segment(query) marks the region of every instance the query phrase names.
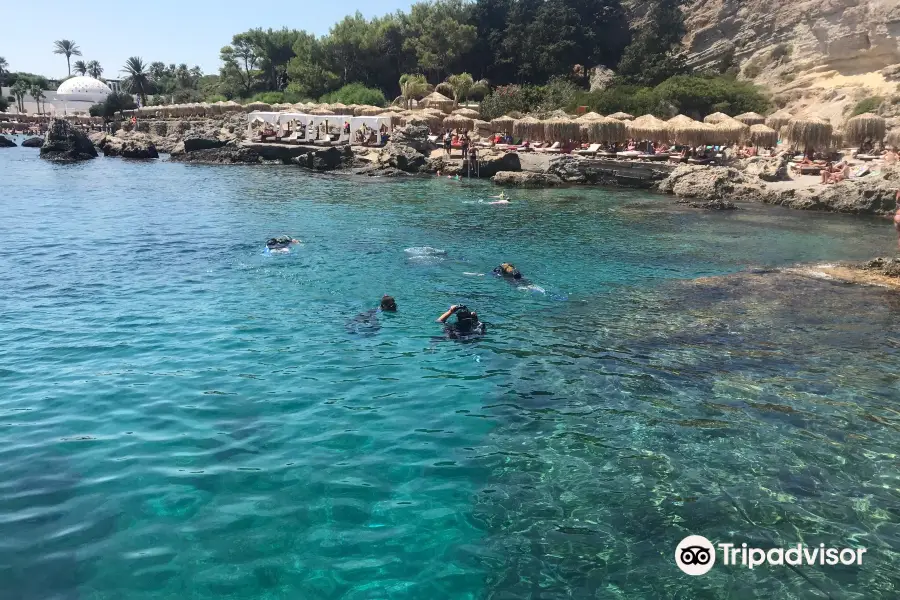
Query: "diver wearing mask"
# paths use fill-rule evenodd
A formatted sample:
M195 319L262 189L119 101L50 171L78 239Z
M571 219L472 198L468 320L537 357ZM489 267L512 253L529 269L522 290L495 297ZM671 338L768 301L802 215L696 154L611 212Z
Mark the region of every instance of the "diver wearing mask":
M486 330L486 325L480 321L476 312L472 311L465 305L452 305L449 309L437 319L438 322L444 324L447 335L452 338L464 338L476 335L483 335ZM455 323L446 323L451 316L455 314L456 318Z

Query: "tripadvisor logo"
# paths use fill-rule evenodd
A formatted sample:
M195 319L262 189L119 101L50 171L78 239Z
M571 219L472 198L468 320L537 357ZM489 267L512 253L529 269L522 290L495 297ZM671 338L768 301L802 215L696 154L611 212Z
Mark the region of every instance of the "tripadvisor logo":
M691 535L685 538L677 545L675 553L675 562L684 573L694 576L706 574L716 564L717 558L716 547L721 555L721 564L727 566L742 566L751 569L761 565L778 566L822 565L826 566L845 565L861 565L866 548L826 548L824 544L811 547L801 544L784 548L763 549L749 547L745 542L738 546L732 543L720 543L715 545L703 536Z

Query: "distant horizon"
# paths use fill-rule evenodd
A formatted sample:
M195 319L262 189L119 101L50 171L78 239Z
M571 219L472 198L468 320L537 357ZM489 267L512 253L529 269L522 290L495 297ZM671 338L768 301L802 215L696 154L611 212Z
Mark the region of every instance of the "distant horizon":
M0 53L7 61L9 71L27 72L58 80L68 77L65 55L53 54L54 40L69 39L77 43L83 55L71 57L71 62L97 60L103 68L102 78L122 79L121 68L130 56L140 56L145 62L186 63L189 67L200 66L204 74L219 74L219 49L230 43L233 35L253 28L302 29L319 36L325 35L336 22L358 11L368 18L408 9L414 2L407 0L353 0L335 3L312 3L308 6L280 6L275 10L248 11L246 7L227 0L217 3L162 0L151 7L144 7L133 18L140 26L130 27L127 14L130 9L106 0L97 0L89 10L73 11L71 4L50 0L42 4L39 27L34 27L34 14L23 11L7 16ZM115 15L108 18L96 18L98 14Z

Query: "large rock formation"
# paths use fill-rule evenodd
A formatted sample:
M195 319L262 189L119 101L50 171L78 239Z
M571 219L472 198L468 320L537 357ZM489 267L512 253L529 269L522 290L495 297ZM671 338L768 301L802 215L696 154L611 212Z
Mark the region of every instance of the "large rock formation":
M846 109L863 97L874 95L889 95L895 91L900 59L900 0L690 0L684 7L687 34L684 39L691 65L701 68L718 67L731 54L743 75L776 91L775 101L795 112L813 112L839 123Z
M421 125L409 125L394 131L388 144L379 152L376 163L379 167L399 170L412 173L421 172L426 165L427 156L436 146L428 140L429 132L428 127Z
M138 133L133 133L127 137L113 136L106 136L98 141L97 145L106 157L118 157L136 159L153 159L159 157L157 149L149 135Z
M789 165L789 157L785 151L773 157L754 157L741 160L739 168L747 175L756 176L761 180L770 182L779 181L783 181L789 179L788 165Z
M705 202L722 199L738 199L749 195L761 193L761 186L756 185L736 169L728 167L700 166L695 165L681 165L659 184L658 189L663 192L673 194L681 198L701 200Z
M17 144L11 139L4 136L0 135L0 148L17 147Z
M40 137L32 137L23 141L21 144L22 147L36 148L40 148L44 143L44 139Z
M54 119L51 123L44 143L40 151L40 157L49 160L61 162L71 162L95 158L99 155L94 145L83 132L75 127L67 121L60 119Z

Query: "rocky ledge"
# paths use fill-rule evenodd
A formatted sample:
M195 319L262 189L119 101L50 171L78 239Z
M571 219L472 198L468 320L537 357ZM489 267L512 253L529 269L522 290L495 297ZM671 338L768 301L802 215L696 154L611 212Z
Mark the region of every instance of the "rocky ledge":
M18 147L17 145L13 140L1 135L0 136L0 148Z
M785 206L794 209L884 215L896 210L895 194L900 184L900 170L890 169L834 184L814 184L808 185L784 180L783 158L773 158L742 164L743 170L731 167L681 165L657 186L659 191L693 201L707 203L713 201L736 202L753 201Z
M159 157L157 149L155 145L148 135L144 134L133 134L127 138L107 135L103 137L95 142L106 157L118 157L134 159L154 159Z
M59 162L73 162L92 159L98 156L97 150L86 134L65 120L55 118L51 123L44 143L40 151L40 157L49 160Z
M900 258L884 258L880 257L861 263L852 263L830 264L794 267L786 270L791 272L809 277L836 281L844 283L866 285L900 290Z
M44 138L38 137L32 137L23 141L21 144L22 147L38 148L42 147L45 141Z
M494 176L492 180L495 184L508 187L534 188L553 187L563 185L563 181L559 176L550 173L530 172L525 171L519 172L501 171Z

